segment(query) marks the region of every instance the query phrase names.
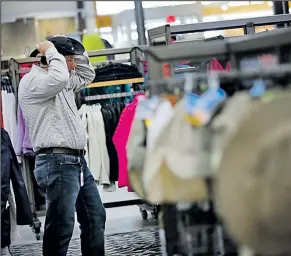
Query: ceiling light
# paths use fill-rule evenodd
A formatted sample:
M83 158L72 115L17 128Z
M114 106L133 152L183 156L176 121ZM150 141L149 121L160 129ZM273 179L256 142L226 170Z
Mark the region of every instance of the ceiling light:
M272 7L273 6L273 2L271 1L269 1L267 2L268 6Z
M228 5L222 5L221 8L222 11L227 11L228 9Z
M191 24L192 22L191 18L187 18L186 20L185 18L185 23L187 24Z

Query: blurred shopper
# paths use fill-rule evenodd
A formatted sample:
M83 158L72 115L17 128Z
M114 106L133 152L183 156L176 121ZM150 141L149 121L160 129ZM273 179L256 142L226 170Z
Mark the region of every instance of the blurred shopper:
M83 45L74 39L61 36L56 36L38 45L36 50L32 53L30 57L41 56L40 66L33 65L31 71L22 78L19 87L19 102L28 127L30 137L36 157L35 169L34 174L38 185L46 191L46 202L47 210L43 242L43 256L63 256L67 255L68 246L73 232L75 220L75 207L77 214L77 219L80 224L81 234L81 243L82 255L99 256L105 256L104 241L104 236L106 213L101 200L93 177L84 158L85 153L84 149L86 142L85 131L75 103L74 93L93 81L95 74L94 70L86 54Z
M91 51L102 50L106 49L106 48L102 39L99 33L87 33L89 34L84 34L82 38L82 43L86 51ZM96 57L90 57L91 64L92 63L95 67L95 63L107 61L107 57L105 56L98 56Z

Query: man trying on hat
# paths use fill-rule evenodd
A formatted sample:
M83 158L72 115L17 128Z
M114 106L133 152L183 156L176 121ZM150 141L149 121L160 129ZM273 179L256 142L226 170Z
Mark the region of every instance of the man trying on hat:
M74 93L92 82L95 76L94 69L85 55L83 45L73 39L60 36L56 36L38 45L36 50L32 53L31 57L41 56L40 65L33 65L30 72L23 77L19 85L19 101L28 129L30 138L36 155L36 159L34 175L38 185L46 191L46 201L47 209L43 241L43 256L63 256L67 255L68 246L73 232L75 219L75 207L77 214L77 219L80 224L81 234L81 242L82 256L105 256L104 241L104 234L106 214L93 177L84 158L84 149L86 142L85 131L75 103Z

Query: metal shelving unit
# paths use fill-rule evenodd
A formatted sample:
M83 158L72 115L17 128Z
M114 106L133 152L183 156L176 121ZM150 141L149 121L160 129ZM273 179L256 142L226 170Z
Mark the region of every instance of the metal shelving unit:
M230 73L220 73L218 78L227 80L236 79L242 75L245 79L260 75L261 77L270 76L281 76L279 75L290 73L290 65L285 65L291 62L291 28L282 29L255 34L247 35L237 38L231 38L223 40L205 42L195 41L150 48L145 50L148 62L149 88L151 95L158 95L167 91L169 87L174 88L172 86L184 88L184 78L170 78L175 73L165 74L164 65L168 65L178 62L176 61L194 60L198 62L202 62L213 59L214 57L229 56L233 69ZM163 221L167 251L167 256L181 255L180 249L184 251L185 247L178 249L182 246L177 241L184 241L185 233L182 239L178 232L181 228L185 231L190 232L189 227L179 224L179 217L181 214L175 204L161 206L163 209ZM271 53L277 56L278 61L281 66L272 70L263 70L252 72L252 70L240 72L240 61L246 57L256 57L266 53ZM218 237L221 236L221 230L214 228L219 222L213 218L210 227L210 233L209 237L211 237L207 246L207 253L184 254L187 255L216 255L218 249L221 256L224 250L223 246L216 247ZM206 73L197 73L193 79L202 78L206 78ZM192 217L191 212L185 211L182 213ZM211 191L211 182L209 182L209 191ZM215 214L215 208L210 212ZM182 69L181 72L186 71L189 69ZM235 253L228 255L238 255ZM288 14L288 22L290 17ZM193 235L197 235L194 231Z
M152 46L157 39L164 41L166 45L171 44L171 36L180 34L184 34L202 32L219 30L223 30L240 28L244 28L244 34L250 34L255 33L255 27L267 25L285 24L289 26L291 22L291 14L283 14L281 15L275 15L262 17L252 18L239 19L218 21L212 22L205 22L193 24L181 25L177 25L173 26L167 25L148 30L149 45Z
M273 31L269 31L245 36L237 38L231 38L223 40L205 42L197 41L187 42L180 44L173 44L165 46L153 47L145 50L148 61L148 70L149 80L156 81L165 77L163 66L166 64L171 64L183 60L195 60L198 62L206 61L214 58L215 57L223 57L228 56L231 60L232 68L239 68L238 61L243 57L250 56L254 53L257 54L269 52L277 52L282 59L283 55L278 53L287 50L285 49L290 43L291 29L287 28ZM286 52L284 52L285 56L286 59Z

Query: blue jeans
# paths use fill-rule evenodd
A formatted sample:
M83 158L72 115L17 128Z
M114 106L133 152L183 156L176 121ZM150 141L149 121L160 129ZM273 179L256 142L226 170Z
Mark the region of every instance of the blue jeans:
M43 242L43 256L66 256L68 248L73 232L75 220L75 208L77 213L77 219L80 225L81 233L81 248L83 256L105 256L104 236L106 213L93 177L84 158L72 155L56 154L41 154L36 157L35 169L34 174L38 185L46 191L46 199L47 209L44 233ZM84 183L81 187L81 169L83 172L83 177Z

